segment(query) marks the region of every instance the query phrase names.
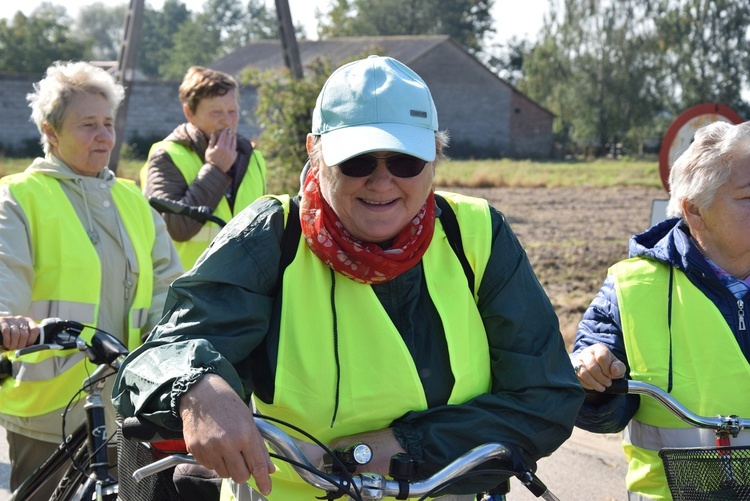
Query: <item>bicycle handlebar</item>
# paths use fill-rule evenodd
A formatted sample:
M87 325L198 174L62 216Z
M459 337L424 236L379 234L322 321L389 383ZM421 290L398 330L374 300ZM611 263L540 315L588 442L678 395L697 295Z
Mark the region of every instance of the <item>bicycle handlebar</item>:
M75 340L85 327L83 324L74 321L64 320L57 318L48 318L43 320L38 324L40 332L38 337L34 344L14 351L16 356L23 356L35 352L50 349L68 349L76 347Z
M684 406L671 395L657 386L645 382L631 380L617 379L612 381L612 385L602 393L615 394L643 394L655 399L682 421L699 428L714 430L718 434L725 435L730 434L735 438L742 430L750 429L750 419L743 419L734 415L710 417L697 415Z
M289 435L277 426L257 416L255 422L261 434L275 452L289 460L292 467L305 482L314 487L328 492L355 491L359 492L363 499L378 500L388 497L397 497L401 499L422 497L433 493L491 459L499 460L503 465L510 465L512 452L510 448L502 444L492 443L481 445L467 452L425 480L410 482L404 480L392 479L373 473L363 473L353 477L343 474L332 474L321 471L312 464ZM141 440L157 440L181 436L140 421L138 418L128 418L123 421L122 431L123 437ZM175 454L152 463L135 471L132 476L137 481L183 463L198 464L191 455ZM518 472L511 470L506 470L508 474L514 474L535 496L550 500L557 500L540 479L529 470Z
M87 326L79 322L57 318L46 318L39 323L40 333L35 344L14 351L17 358L36 352L47 350L58 350L77 349L85 352L90 361L97 365L105 365L119 370L119 364L128 353L127 348L117 339L107 332L91 327L96 331L88 342L79 336ZM9 375L9 372L2 375ZM0 372L5 372L4 368Z
M149 203L153 208L162 213L168 213L186 216L203 223L208 222L213 222L222 227L227 224L224 220L212 214L212 209L207 206L190 206L177 201L153 196L148 198Z

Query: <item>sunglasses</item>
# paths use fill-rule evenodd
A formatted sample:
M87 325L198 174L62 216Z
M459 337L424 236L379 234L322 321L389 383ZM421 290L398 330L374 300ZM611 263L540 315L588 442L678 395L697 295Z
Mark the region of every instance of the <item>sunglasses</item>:
M373 173L377 167L379 160L384 160L388 171L394 176L401 178L407 178L414 177L420 174L427 162L419 158L410 155L402 154L398 154L386 157L378 157L368 154L363 154L351 158L342 162L338 166L339 170L345 175L351 177L366 177Z

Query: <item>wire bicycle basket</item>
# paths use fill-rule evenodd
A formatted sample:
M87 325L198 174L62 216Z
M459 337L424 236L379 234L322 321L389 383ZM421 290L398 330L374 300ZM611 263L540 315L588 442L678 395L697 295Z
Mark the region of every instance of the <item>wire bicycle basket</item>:
M697 501L750 500L750 446L714 446L714 447L668 448L663 449L658 453L663 462L669 488L675 501Z

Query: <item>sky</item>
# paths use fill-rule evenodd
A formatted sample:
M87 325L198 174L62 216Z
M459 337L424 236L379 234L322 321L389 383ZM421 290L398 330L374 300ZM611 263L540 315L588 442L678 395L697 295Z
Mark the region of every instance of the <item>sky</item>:
M495 0L493 11L497 33L495 40L501 43L513 36L534 40L542 26L543 18L549 8L549 0L525 0L521 2L514 0ZM333 0L288 0L293 21L295 25L302 24L306 31L308 38L314 39L316 35L315 9L328 11ZM5 18L10 19L19 9L28 15L45 0L25 0L21 2L13 0L0 0L0 19ZM103 0L46 0L52 4L65 6L69 16L75 18L80 8ZM190 11L202 11L203 0L183 0ZM160 8L164 0L145 0L153 8ZM111 5L117 3L129 5L129 1L106 0L106 4ZM274 7L274 0L265 0L269 6Z

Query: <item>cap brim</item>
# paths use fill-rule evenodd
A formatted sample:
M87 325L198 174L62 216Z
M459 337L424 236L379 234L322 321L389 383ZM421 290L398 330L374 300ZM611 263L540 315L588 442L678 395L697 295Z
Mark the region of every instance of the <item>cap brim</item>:
M431 129L402 124L383 123L379 124L354 126L333 130L321 135L323 159L326 164L330 166L337 165L350 158L361 154L379 151L390 151L408 154L429 162L435 160L436 150L435 133Z

